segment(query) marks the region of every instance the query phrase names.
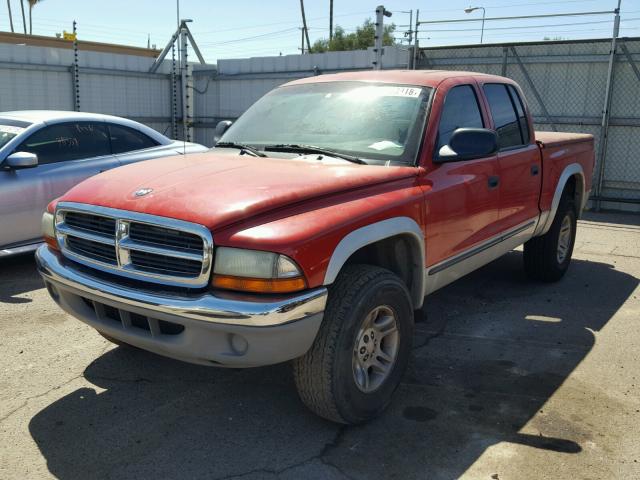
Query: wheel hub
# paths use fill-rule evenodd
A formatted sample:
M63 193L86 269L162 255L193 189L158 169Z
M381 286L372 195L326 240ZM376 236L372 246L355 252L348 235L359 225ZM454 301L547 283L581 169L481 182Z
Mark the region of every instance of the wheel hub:
M366 393L370 393L382 385L393 369L398 351L399 345L399 336L397 319L394 311L389 306L380 306L375 308L365 316L357 335L353 352L353 359L352 363L354 379L359 389Z
M563 263L567 257L569 250L571 242L572 232L572 225L570 216L566 215L563 219L560 229L557 247L557 260L559 264Z

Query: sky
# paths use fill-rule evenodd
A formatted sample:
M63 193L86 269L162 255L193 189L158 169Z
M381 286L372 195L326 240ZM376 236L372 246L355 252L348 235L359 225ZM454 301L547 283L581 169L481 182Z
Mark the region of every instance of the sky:
M212 63L221 58L237 58L299 53L301 41L300 0L224 0L179 0L181 18L193 19L190 28L207 62ZM50 35L72 30L72 20L78 21L78 39L146 47L148 35L157 48L163 48L169 40L177 25L176 0L43 0L33 8L33 34ZM368 18L375 18L375 7L381 3L394 14L385 21L396 24L396 39L405 43L403 33L409 29L409 11L420 9L420 21L478 19L473 22L421 24L418 35L421 46L475 44L480 42L482 11L477 10L467 15L464 11L470 0L450 0L443 2L412 0L334 0L334 24L342 27L349 33ZM571 39L608 37L612 34L613 14L530 19L485 21L484 43L539 40L558 37ZM474 0L471 5L484 7L487 19L495 17L584 12L611 11L617 6L617 0ZM305 8L311 41L329 36L329 0L305 0ZM640 0L622 0L621 17L621 36L640 36ZM10 0L15 31L22 31L20 0ZM10 31L6 2L0 3L0 30ZM28 24L28 2L24 0Z

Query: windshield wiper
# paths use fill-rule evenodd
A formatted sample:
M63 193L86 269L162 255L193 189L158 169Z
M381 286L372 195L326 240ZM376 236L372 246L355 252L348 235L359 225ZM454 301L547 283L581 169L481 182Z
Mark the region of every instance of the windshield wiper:
M353 163L368 165L365 161L357 157L350 155L337 152L333 150L311 145L291 144L278 144L274 145L266 145L264 148L265 151L279 151L303 153L315 153L334 157L346 160Z
M225 148L233 148L240 149L242 153L248 153L254 156L259 157L266 157L267 155L259 150L249 145L242 144L231 142L219 142L214 146Z

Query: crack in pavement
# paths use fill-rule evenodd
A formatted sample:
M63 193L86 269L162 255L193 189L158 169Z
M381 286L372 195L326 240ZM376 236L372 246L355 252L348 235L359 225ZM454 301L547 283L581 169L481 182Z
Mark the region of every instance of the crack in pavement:
M20 405L2 417L0 417L0 424L6 420L20 410L27 406L30 401L39 398L43 397L47 395L53 391L60 389L78 379L83 377L83 373L76 376L61 384L55 386L42 393L26 398Z
M261 473L276 476L295 468L303 466L316 460L318 460L323 464L336 470L345 478L353 480L355 478L345 473L342 469L325 458L333 449L337 448L342 441L345 433L348 427L347 425L343 425L338 428L333 439L325 444L319 453L303 460L299 461L280 469L258 468L242 473L219 477L214 480L223 480L240 479L252 475Z

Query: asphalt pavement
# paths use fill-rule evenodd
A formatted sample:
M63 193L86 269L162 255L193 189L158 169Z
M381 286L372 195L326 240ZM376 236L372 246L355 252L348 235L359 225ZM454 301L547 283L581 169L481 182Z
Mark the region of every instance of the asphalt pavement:
M87 326L63 313L49 298L29 256L0 261L0 479L172 478L242 479L454 479L639 479L640 471L640 215L590 214L580 221L574 260L566 277L557 284L540 284L525 279L520 251L515 251L427 298L426 320L418 324L412 361L390 408L382 417L363 426L346 427L328 423L307 411L296 395L288 364L249 370L229 370L189 365L134 349L112 345Z

